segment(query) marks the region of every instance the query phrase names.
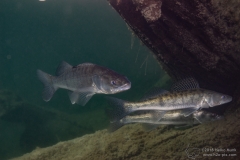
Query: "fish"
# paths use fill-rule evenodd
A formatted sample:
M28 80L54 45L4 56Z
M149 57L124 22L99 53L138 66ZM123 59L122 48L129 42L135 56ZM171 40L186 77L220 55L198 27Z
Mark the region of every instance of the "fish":
M118 111L120 113L118 118L122 118L127 115L133 112L141 110L157 110L162 111L162 117L164 114L164 112L172 110L177 110L181 109L184 116L188 116L198 110L205 108L213 107L221 105L232 101L232 97L228 95L205 89L199 88L198 82L191 79L186 79L178 83L174 84L175 90L169 91L163 90L158 88L151 92L149 97L144 96L144 99L137 102L131 102L111 97L107 97L109 103L115 107ZM161 119L161 116L158 118Z
M105 67L90 63L83 63L76 66L73 66L64 61L61 62L56 71L56 76L53 76L38 69L37 71L37 75L40 81L44 84L44 88L42 94L43 100L47 102L51 99L55 92L60 88L68 90L69 97L72 104L78 104L84 106L91 98L95 94L113 94L125 91L131 88L131 83L126 76L124 76L112 70Z
M192 125L205 123L222 119L224 117L217 114L202 110L194 112L194 113L186 117L182 114L182 110L176 110L168 111L164 114L160 120L157 119L163 114L161 111L155 110L148 110L146 111L137 111L120 119L117 120L113 117L118 115L119 113L115 111L109 111L108 113L110 117L110 119L115 119L110 122L110 125L108 129L109 132L113 132L117 130L123 126L127 124L136 123L143 123L143 125L144 129L148 131L153 129L159 126L160 125Z

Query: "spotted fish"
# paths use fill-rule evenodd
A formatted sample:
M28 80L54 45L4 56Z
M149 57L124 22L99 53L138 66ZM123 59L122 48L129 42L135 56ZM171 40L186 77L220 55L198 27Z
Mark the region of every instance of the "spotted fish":
M224 104L232 101L232 97L224 94L209 90L199 88L197 82L190 79L186 79L178 83L178 81L174 86L175 90L170 91L161 90L152 92L149 97L145 97L144 99L137 102L133 102L125 101L120 99L109 97L107 98L112 105L118 110L119 114L118 119L122 118L130 113L141 110L154 110L163 111L159 119L163 116L165 111L177 110L181 109L184 116L188 116L198 110L202 108L207 108L216 106Z

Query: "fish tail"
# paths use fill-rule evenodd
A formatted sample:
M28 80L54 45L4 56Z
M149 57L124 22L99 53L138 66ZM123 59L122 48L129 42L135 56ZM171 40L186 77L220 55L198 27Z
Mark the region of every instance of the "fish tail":
M127 115L132 111L127 107L125 107L125 103L126 101L119 99L111 97L107 97L107 99L110 105L115 107L113 107L108 109L107 108L106 112L109 117L111 122L115 122L118 121Z
M123 123L119 121L115 121L115 122L110 123L110 125L108 129L109 132L113 132L117 130L123 126L124 126L124 123Z
M49 74L46 73L40 70L37 70L37 75L40 81L44 84L44 88L42 94L43 100L46 101L46 102L50 100L55 92L58 88L56 87L54 87L52 79L55 78Z

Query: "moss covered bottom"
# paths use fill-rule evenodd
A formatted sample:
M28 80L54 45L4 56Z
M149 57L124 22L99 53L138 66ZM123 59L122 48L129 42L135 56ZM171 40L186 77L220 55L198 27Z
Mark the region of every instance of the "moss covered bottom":
M148 159L180 159L184 160L189 158L204 159L222 159L222 156L228 159L239 159L240 153L240 109L238 109L233 112L226 115L224 119L206 124L196 126L183 130L161 126L150 132L145 132L142 128L140 124L127 125L113 133L108 133L107 130L102 130L98 131L93 134L89 134L72 140L58 143L50 147L44 148L37 148L33 151L20 157L12 159L15 160L62 160L60 159L69 160L88 160L86 159L96 160L133 159L131 160Z

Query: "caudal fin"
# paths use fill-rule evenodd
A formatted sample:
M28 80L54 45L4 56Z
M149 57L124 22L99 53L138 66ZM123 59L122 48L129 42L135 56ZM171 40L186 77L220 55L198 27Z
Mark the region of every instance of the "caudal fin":
M57 89L57 88L54 87L52 81L52 80L54 77L40 70L37 70L37 75L40 81L44 84L44 88L42 94L43 100L47 102L48 101L50 100Z
M124 103L127 102L120 99L110 97L106 97L106 98L111 106L113 106L112 108L108 108L106 111L107 115L109 116L111 124L113 122L114 122L118 121L127 115L132 112L128 107L125 107Z

